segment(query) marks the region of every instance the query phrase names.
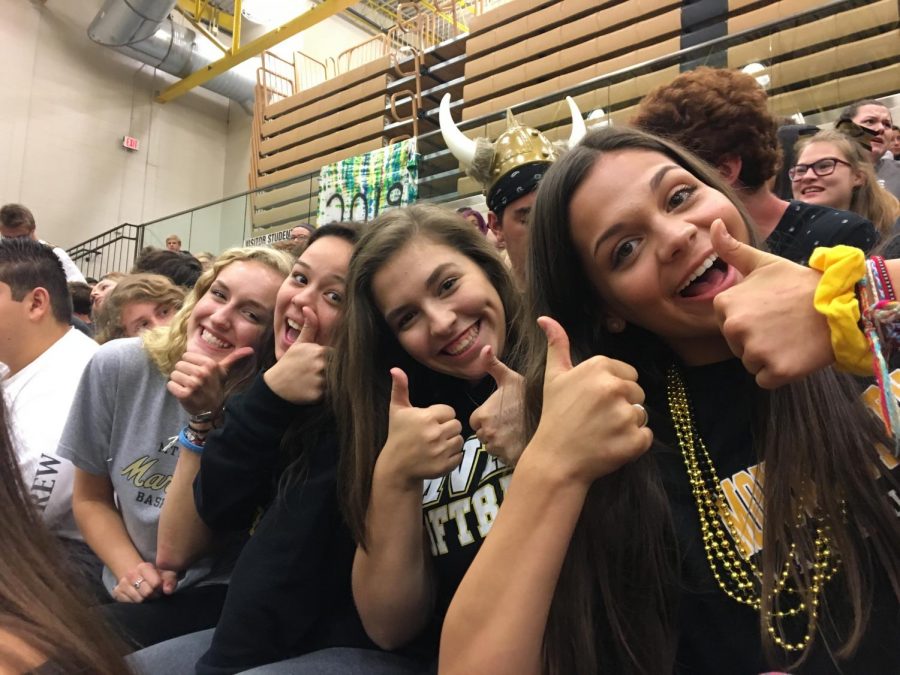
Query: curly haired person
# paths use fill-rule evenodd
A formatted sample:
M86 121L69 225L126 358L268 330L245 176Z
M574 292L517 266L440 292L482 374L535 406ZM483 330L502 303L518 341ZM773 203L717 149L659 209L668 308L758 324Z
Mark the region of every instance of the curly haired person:
M633 126L668 139L693 152L713 167L737 193L755 225L759 236L773 253L804 265L815 247L847 244L868 251L877 242L877 234L871 222L856 214L827 207L780 199L769 188L768 181L776 175L780 165L780 151L776 136L777 120L768 110L766 93L753 77L739 71L702 67L679 75L670 83L653 90L641 101L637 114L631 121Z

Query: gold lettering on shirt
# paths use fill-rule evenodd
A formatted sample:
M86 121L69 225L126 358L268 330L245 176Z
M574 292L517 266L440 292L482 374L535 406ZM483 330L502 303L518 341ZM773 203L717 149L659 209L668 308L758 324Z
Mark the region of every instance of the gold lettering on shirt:
M141 488L146 488L166 491L172 480L172 474L153 473L149 475L148 474L160 460L151 458L146 455L135 460L121 471L121 475L135 486Z
M736 473L730 478L724 480L720 483L731 518L736 532L743 544L743 549L752 555L762 549L763 512L762 507L762 486L763 474L762 465L755 465Z

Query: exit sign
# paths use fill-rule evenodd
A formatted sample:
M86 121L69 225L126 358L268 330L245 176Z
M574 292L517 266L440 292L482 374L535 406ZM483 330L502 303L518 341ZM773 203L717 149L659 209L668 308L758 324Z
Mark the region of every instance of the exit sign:
M137 151L139 148L139 140L136 138L128 136L124 136L122 142L123 147L131 151Z

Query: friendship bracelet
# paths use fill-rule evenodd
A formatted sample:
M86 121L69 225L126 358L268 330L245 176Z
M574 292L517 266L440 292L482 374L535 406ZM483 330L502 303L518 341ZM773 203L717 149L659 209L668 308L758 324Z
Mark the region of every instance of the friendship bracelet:
M178 439L180 444L186 449L194 453L198 454L203 453L205 441L205 435L198 434L187 426L185 426L179 434Z
M187 426L193 431L204 436L214 429L214 425L209 423L199 424L193 422L189 422Z
M871 281L871 287L874 292L869 299L868 310L868 318L872 321L880 339L885 355L888 359L900 349L900 307L883 258L879 256L874 256L867 262L868 272L867 278Z
M829 326L832 346L838 367L857 375L874 376L878 386L882 420L888 433L894 437L893 455L900 457L900 407L893 392L888 363L891 354L900 351L900 306L883 258L877 256L867 261L861 250L846 246L838 246L831 248L817 248L809 260L810 267L823 272L814 296L815 309L825 316Z
M196 424L208 423L211 425L220 417L223 411L222 406L220 408L203 412L196 414L191 414L189 417L189 421Z
M857 375L872 375L873 370L872 353L866 337L860 330L860 305L855 292L857 285L866 278L867 268L863 252L857 248L841 245L829 248L823 247L816 248L809 260L809 266L823 273L815 292L814 301L815 310L825 316L830 330L830 338L837 365L841 369Z
M900 408L893 391L887 359L897 348L898 317L900 310L883 258L876 256L866 262L866 275L859 283L859 298L864 333L874 356L875 376L879 392L879 401L883 420L887 432L894 437L893 455L900 456Z

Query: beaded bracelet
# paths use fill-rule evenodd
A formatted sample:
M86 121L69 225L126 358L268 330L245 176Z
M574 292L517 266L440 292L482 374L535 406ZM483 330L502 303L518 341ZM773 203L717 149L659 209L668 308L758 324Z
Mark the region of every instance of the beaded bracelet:
M205 440L205 435L199 434L188 426L185 426L180 432L178 438L180 444L186 449L197 454L203 453Z

